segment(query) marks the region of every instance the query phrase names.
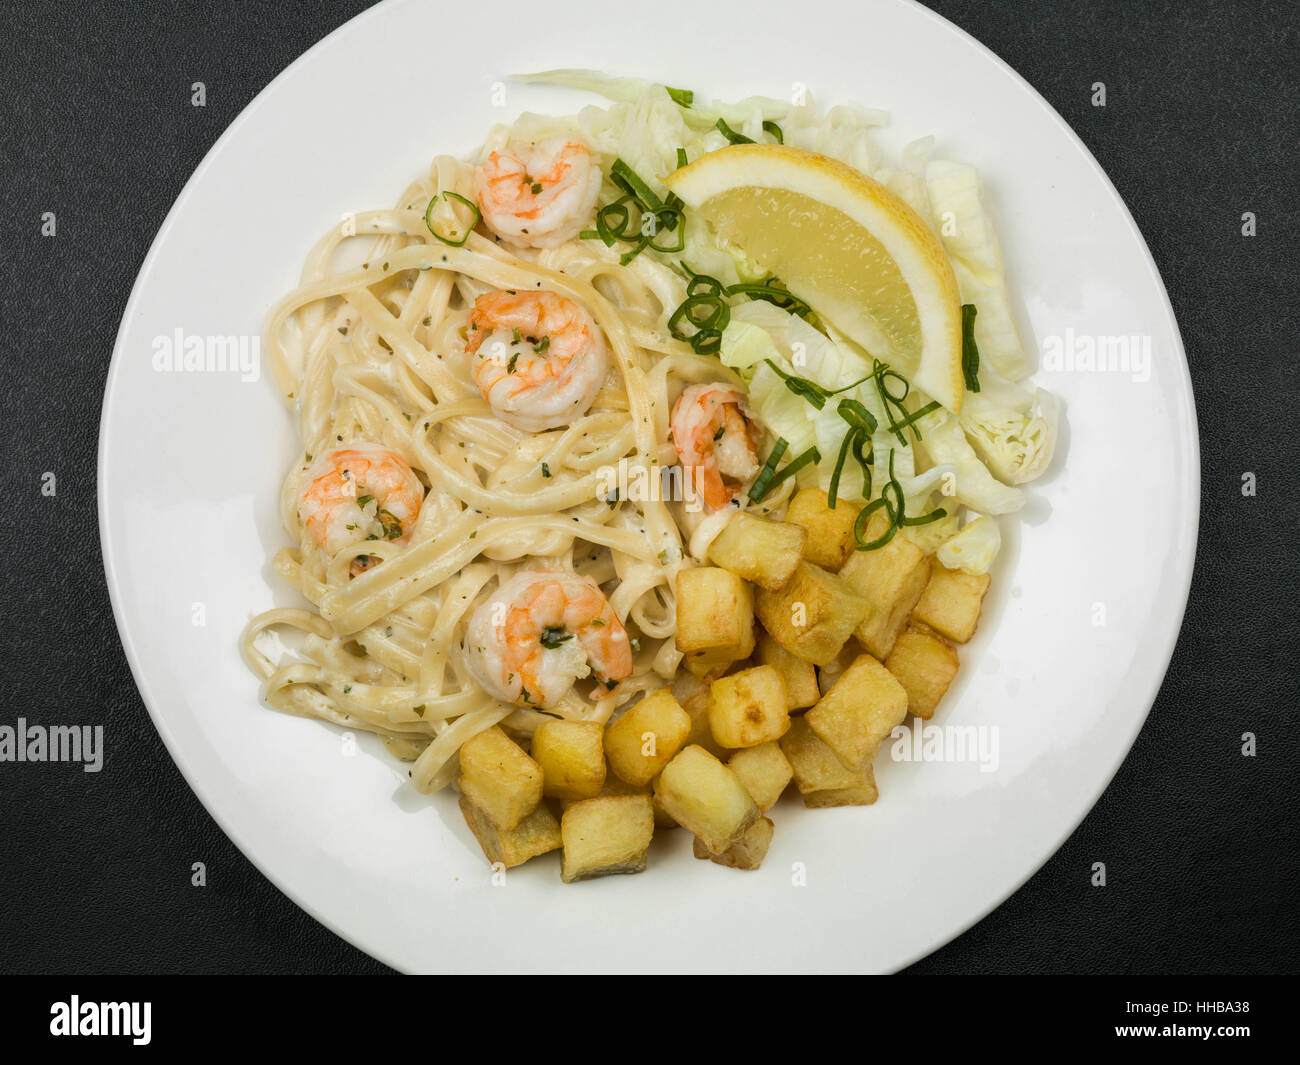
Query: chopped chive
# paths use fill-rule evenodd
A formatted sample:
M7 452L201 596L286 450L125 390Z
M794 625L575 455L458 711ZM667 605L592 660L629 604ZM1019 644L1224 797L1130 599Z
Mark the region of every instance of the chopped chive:
M690 107L693 103L694 91L681 89L665 86L666 92L673 101L683 107Z
M962 313L962 369L966 390L977 394L980 390L978 375L980 356L974 333L974 328L977 311L975 304L964 304L961 309Z
M676 156L677 168L679 169L687 165L688 161L687 154L685 148L678 147L676 151Z
M759 501L787 479L809 464L819 464L821 457L819 449L812 446L785 466L772 477Z
M759 283L740 283L726 287L727 295L745 294L751 298L764 300L806 319L811 312L811 307L804 301L791 293L773 277Z
M806 400L818 410L824 409L827 399L833 396L852 389L871 379L871 375L835 390L828 390L810 380L787 373L769 359L763 360L777 375L781 377L790 391ZM862 412L868 419L872 416L862 407Z
M752 139L744 135L733 130L723 118L719 117L716 124L716 128L722 133L731 144L750 144L755 143Z
M719 351L722 333L730 322L730 308L724 297L721 284L705 275L694 275L688 286L686 299L674 311L668 321L669 332L676 339L689 343L696 354L714 354ZM687 332L682 326L683 321L694 327L694 332Z
M550 649L555 649L565 642L573 637L573 633L567 633L562 626L547 626L543 630L539 640L543 647Z
M784 144L783 133L780 127L775 121L769 120L762 121L762 129L771 135L778 144Z
M764 465L757 476L749 491L748 496L752 502L758 502L766 495L770 482L775 475L776 465L789 447L788 440L782 437L777 440Z

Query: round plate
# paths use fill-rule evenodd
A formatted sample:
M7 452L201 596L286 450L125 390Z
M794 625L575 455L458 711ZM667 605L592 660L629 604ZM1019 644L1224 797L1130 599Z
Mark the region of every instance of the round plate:
M233 842L288 896L343 937L395 968L418 971L892 971L944 944L1006 898L1054 852L1096 801L1135 739L1167 667L1185 605L1196 541L1199 460L1190 382L1174 318L1150 254L1111 183L1059 116L1005 64L950 24L910 2L804 0L801 26L835 26L835 33L788 33L785 0L752 0L739 20L720 5L660 0L655 21L683 32L639 35L594 0L555 0L541 24L531 2L498 0L492 24L531 28L485 38L474 7L395 0L370 10L309 50L247 107L204 160L169 214L140 273L117 338L103 410L98 473L103 551L116 618L133 673L162 738L193 789ZM975 757L917 764L880 756L875 806L811 811L788 799L776 809L777 833L762 870L746 874L692 859L684 830L654 843L647 874L562 885L554 857L518 868L496 885L451 796L418 797L377 741L265 709L235 647L250 615L288 597L267 566L286 538L277 513L280 481L297 448L290 419L264 376L218 367L222 352L254 354L270 303L292 286L309 246L346 211L388 205L437 152L466 153L497 123L525 109L568 113L591 99L577 92L512 86L508 73L601 63L722 98L786 94L804 83L823 104L851 100L892 111L887 147L934 132L940 155L977 164L988 187L1027 344L1057 359L1037 380L1066 400L1069 433L1021 524L1012 520L979 630L938 718L948 740L975 739Z

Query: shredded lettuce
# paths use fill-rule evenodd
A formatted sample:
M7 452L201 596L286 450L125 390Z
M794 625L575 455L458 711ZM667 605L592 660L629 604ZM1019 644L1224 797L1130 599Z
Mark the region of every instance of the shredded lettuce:
M986 387L979 393L966 395L959 418L963 431L985 463L1000 480L1011 485L1019 485L1035 479L1045 471L1052 459L1059 425L1059 404L1055 397L1042 390L1033 392L1013 386Z
M981 354L1001 376L1020 381L1032 371L1032 365L1023 348L1011 309L999 243L984 203L983 190L978 171L970 165L935 159L926 164L925 179L936 229L952 263L963 301L979 308L974 333Z
M950 464L955 482L954 498L959 503L983 514L1002 514L1019 510L1025 503L1024 492L999 482L985 466L967 439L957 418L941 408L921 420L923 439L919 445L934 464Z
M971 575L981 575L988 572L1001 547L1001 537L999 527L992 517L980 516L966 525L954 536L938 547L937 558L948 569L959 569Z

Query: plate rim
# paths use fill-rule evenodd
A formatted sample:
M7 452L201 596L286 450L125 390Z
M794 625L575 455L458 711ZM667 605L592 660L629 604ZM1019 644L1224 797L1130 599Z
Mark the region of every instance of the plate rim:
M355 949L397 972L407 971L401 963L374 946L361 943L250 853L248 844L185 759L165 716L155 708L159 701L150 688L142 657L124 615L105 488L111 411L121 376L125 339L161 247L191 195L229 139L234 138L284 80L337 37L408 0L381 0L325 34L283 68L241 109L212 144L180 190L154 236L137 272L114 339L101 405L95 469L98 539L114 624L139 696L173 763L206 812L246 860L293 904ZM948 946L996 910L1028 883L1060 850L1095 807L1127 759L1163 685L1185 620L1199 541L1201 482L1201 451L1193 383L1179 324L1154 256L1123 197L1083 140L1044 96L1004 59L960 26L915 0L876 0L921 13L939 31L957 35L965 46L978 51L1033 99L1086 160L1142 251L1143 259L1162 299L1159 309L1169 324L1174 347L1177 383L1182 402L1168 414L1170 422L1180 425L1191 451L1183 486L1185 511L1179 524L1186 547L1176 554L1175 577L1181 590L1176 610L1169 611L1170 625L1153 658L1161 667L1136 703L1140 708L1124 738L1124 752L1077 817L1071 816L1054 844L1014 884L945 939L906 955L889 971L897 972Z

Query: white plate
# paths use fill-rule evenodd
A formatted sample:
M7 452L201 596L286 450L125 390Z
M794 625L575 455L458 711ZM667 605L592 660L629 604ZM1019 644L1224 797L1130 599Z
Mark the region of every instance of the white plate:
M367 12L307 52L252 103L208 154L166 220L139 275L118 336L104 406L98 467L103 551L118 627L140 691L169 750L201 801L246 855L297 904L362 949L400 970L794 971L893 970L953 938L1013 892L1053 853L1093 805L1136 737L1168 664L1186 600L1196 540L1199 460L1190 384L1175 322L1153 263L1121 200L1085 148L1040 97L993 55L932 12L898 0L804 0L793 29L785 0L752 0L742 8L660 0L642 29L594 0L554 0L539 23L534 2L498 0L488 27L475 6L395 0ZM292 285L309 245L347 210L387 205L436 152L469 150L494 122L521 110L570 110L588 101L578 93L507 87L504 112L492 95L510 71L604 64L724 98L782 93L802 81L824 102L853 100L893 112L892 145L934 131L941 154L978 164L991 192L1026 337L1150 337L1150 380L1119 373L1046 372L1039 379L1069 404L1067 458L1037 490L1031 521L1010 537L980 626L941 722L999 728L999 768L985 774L974 764L878 764L882 799L873 807L814 812L783 803L774 844L761 872L743 874L691 859L684 831L654 846L647 874L562 886L554 859L517 869L497 888L448 794L427 801L404 788L405 769L364 736L352 757L336 729L263 709L235 646L248 616L285 597L266 562L285 539L277 514L279 483L297 445L269 379L246 383L230 373L160 372L152 368L156 336L260 335L269 304Z

